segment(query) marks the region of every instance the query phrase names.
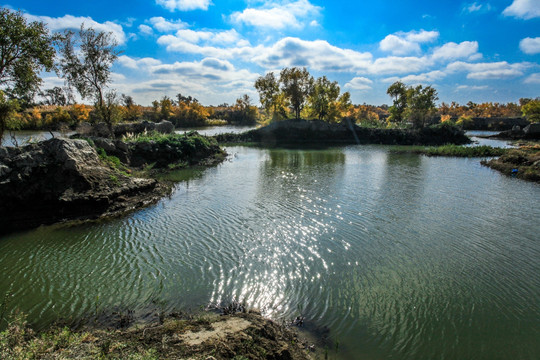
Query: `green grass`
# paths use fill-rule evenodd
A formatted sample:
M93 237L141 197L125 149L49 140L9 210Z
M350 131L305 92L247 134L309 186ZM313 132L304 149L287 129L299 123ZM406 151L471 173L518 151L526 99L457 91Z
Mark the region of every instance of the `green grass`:
M391 151L395 153L410 153L421 154L429 156L463 157L495 157L503 155L507 153L509 149L500 148L496 148L489 146L475 146L471 147L455 145L445 145L436 147L412 146L394 146Z

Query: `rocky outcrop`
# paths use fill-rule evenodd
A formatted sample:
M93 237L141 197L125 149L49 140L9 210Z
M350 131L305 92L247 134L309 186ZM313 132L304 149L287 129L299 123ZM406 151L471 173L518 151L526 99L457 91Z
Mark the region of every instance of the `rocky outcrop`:
M316 145L343 144L387 144L410 145L441 145L450 143L455 144L462 144L469 143L470 139L459 128L443 125L418 129L374 129L360 127L354 124L345 122L337 124L331 124L323 121L291 120L287 120L272 123L265 127L240 134L225 134L217 135L216 139L221 143L232 142L253 142L271 146L281 144L299 145L304 144Z
M113 129L116 137L118 138L128 134L140 134L146 132L151 132L155 131L160 133L167 134L174 132L174 126L170 121L162 120L161 122L157 123L147 121L131 123L123 123L114 125ZM104 123L100 123L93 125L86 123L78 127L77 132L79 136L110 137L110 132L108 126Z
M156 180L135 178L125 175L101 161L96 151L87 141L55 138L20 148L0 148L0 232L4 233L13 230L33 227L65 220L88 219L116 214L143 206L161 198L157 193L159 185Z
M492 138L506 140L540 140L540 123L533 123L526 126L522 130L518 125L510 130L504 131L499 133L495 135L485 136L478 136L485 138Z

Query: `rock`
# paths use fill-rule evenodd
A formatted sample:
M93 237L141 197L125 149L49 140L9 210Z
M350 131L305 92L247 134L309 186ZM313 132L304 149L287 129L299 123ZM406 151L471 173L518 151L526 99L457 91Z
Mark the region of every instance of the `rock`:
M66 220L94 218L116 214L156 200L160 197L156 192L158 182L151 179L137 179L126 176L102 162L94 148L86 140L73 140L55 138L13 150L0 147L0 233ZM116 148L111 141L102 143Z
M160 123L156 124L155 130L161 133L168 134L173 132L174 130L174 126L171 121L163 120Z
M532 123L525 127L523 130L526 135L536 135L536 136L540 135L540 123Z

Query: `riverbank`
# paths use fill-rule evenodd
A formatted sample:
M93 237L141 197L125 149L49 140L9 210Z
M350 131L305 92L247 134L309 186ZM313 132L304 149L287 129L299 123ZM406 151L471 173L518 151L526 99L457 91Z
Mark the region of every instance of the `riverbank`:
M456 127L445 124L418 129L387 129L367 128L346 122L334 124L316 120L296 120L292 119L272 123L264 127L238 134L219 134L214 137L219 143L236 144L256 144L270 147L278 145L292 145L296 146L362 144L412 145L429 145L460 144L470 143L470 139L465 135L464 131Z
M473 146L469 147L454 145L445 145L436 147L412 146L398 146L391 149L390 151L394 153L411 153L429 156L461 157L493 157L500 156L506 153L509 150L505 148L499 148L488 146Z
M293 328L278 324L263 317L257 312L251 311L225 315L220 315L206 312L191 316L183 314L173 314L160 319L159 323L116 328L103 328L89 327L79 330L71 330L67 327L56 326L41 332L34 332L28 325L24 317L20 315L15 318L6 330L0 333L0 358L8 360L26 358L99 359L216 359L262 359L305 360L313 358L314 345L301 338Z
M508 176L513 176L525 180L540 183L540 144L536 143L531 143L519 147L518 149L510 149L504 154L498 158L489 160L483 160L481 163Z
M214 165L224 160L226 154L213 139L200 136L196 132L182 135L172 134L168 135L156 134L137 137L125 142L103 138L75 139L56 138L18 148L10 147L0 148L0 234L60 222L93 220L120 215L155 203L171 190L172 184L156 179L155 173L189 166Z

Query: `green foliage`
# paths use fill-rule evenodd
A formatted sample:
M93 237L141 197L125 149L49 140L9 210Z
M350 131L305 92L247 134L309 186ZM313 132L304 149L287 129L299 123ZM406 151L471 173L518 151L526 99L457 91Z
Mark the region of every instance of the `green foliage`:
M500 148L496 148L489 146L470 146L448 145L444 145L442 146L434 147L412 146L399 146L392 149L393 152L402 153L413 153L431 156L463 157L491 157L500 156L507 153L508 149Z
M116 99L116 95L113 91L105 95L105 89L110 80L110 69L120 53L116 50L118 44L111 32L97 32L92 28L85 28L83 24L78 32L66 31L60 42L60 53L62 57L59 67L68 84L76 89L83 99L90 98L95 101L97 114L110 127L112 137L112 125L121 118L121 112Z
M522 111L523 115L527 117L527 119L531 122L536 123L540 122L540 99L536 99L534 100L530 100L525 103L522 107Z
M334 121L338 112L336 103L340 93L340 89L337 81L331 82L324 76L317 79L314 84L309 99L309 106L311 111L310 115L315 117L320 120Z
M462 128L466 128L472 125L474 122L470 116L463 115L459 117L460 118L456 121L456 125L462 127Z
M245 93L242 97L237 99L232 112L230 115L230 122L243 125L252 125L257 123L258 117L258 111L256 107L251 105L251 101L250 97Z
M400 123L406 120L410 122L416 127L424 127L427 120L435 115L436 109L435 101L438 99L437 92L431 85L424 88L421 84L415 87L408 87L398 80L387 89L387 94L394 98L393 102L393 106L389 108L390 114L389 121L392 122Z
M7 128L17 128L18 124L15 125L9 120L18 115L16 112L20 107L19 102L14 99L8 99L4 92L0 89L0 145L2 145L2 141L4 133Z
M390 86L387 90L387 94L393 98L393 105L389 109L390 114L389 121L395 123L399 123L403 122L404 118L404 112L407 106L407 95L406 93L407 89L405 85L401 81L397 81Z
M21 12L14 12L6 8L0 8L0 88L4 89L8 98L16 98L26 103L30 101L38 90L41 80L39 73L43 70L51 71L54 66L55 51L52 45L55 38L50 35L43 22L28 22Z
M268 114L272 114L271 117L274 121L279 117L280 109L280 94L279 83L275 76L273 72L269 72L263 77L259 77L256 81L254 85L259 94L261 104L262 104Z
M301 69L299 68L294 67L290 68L285 68L281 70L280 77L281 89L290 102L291 108L295 115L296 120L300 118L300 113L305 104L308 97L312 91L314 82L313 78L309 73L306 68Z
M161 119L168 120L173 114L173 105L172 100L167 96L165 96L161 99L160 104L160 115Z

